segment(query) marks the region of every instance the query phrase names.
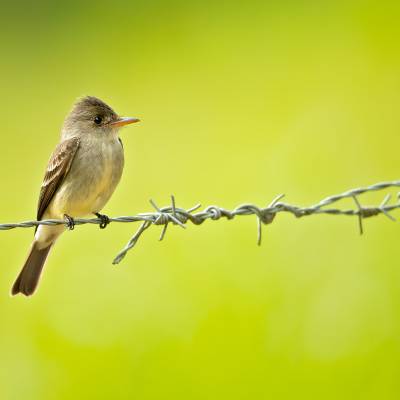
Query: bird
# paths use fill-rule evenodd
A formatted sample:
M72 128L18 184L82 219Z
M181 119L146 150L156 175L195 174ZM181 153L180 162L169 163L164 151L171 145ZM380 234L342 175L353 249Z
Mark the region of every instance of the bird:
M49 253L58 238L65 230L74 228L74 218L95 214L101 221L100 228L105 228L110 221L106 214L99 214L112 195L121 178L124 164L124 151L122 142L119 136L120 128L133 123L140 122L138 118L120 116L108 105L97 97L91 96L85 96L77 100L65 120L61 130L61 139L50 157L40 191L37 212L37 220L48 219L64 219L67 223L63 225L40 225L36 228L33 242L26 260L11 290L12 296L20 293L26 296L32 295L37 288L43 268Z

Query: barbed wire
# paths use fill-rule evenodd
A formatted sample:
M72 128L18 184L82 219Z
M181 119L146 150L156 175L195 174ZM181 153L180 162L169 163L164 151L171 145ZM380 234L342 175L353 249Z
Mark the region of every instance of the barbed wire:
M113 264L118 264L137 243L144 231L153 225L163 225L159 240L163 240L170 223L185 228L188 221L195 225L199 225L208 219L215 220L222 218L232 219L237 216L255 215L258 223L258 233L257 244L261 245L262 231L262 225L272 223L276 215L281 212L288 212L298 218L315 214L323 214L357 216L360 234L363 234L363 219L382 214L391 220L396 221L390 212L400 207L400 193L397 194L396 204L388 205L392 195L387 194L379 206L362 206L358 197L364 193L383 190L393 187L400 187L400 181L388 181L354 189L335 195L327 197L315 204L308 207L302 207L285 203L280 201L285 195L278 195L265 209L252 204L243 204L230 211L221 207L212 205L207 207L201 212L193 213L201 207L200 203L188 210L176 206L174 196L171 196L171 205L159 208L153 200L149 200L155 210L154 212L142 213L132 216L108 217L109 222L129 223L134 222L142 222L137 231L113 260ZM48 219L37 221L26 221L18 223L8 223L0 224L0 230L9 230L17 228L25 228L36 227L40 225L59 225L63 224L70 228L71 221L67 220ZM346 198L352 198L355 204L355 209L326 208L326 207ZM87 219L77 218L73 220L74 225L93 224L104 224L104 220L100 218Z

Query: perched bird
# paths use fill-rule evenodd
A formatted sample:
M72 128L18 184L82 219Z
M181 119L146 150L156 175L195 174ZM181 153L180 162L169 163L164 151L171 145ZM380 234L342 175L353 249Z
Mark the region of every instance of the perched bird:
M123 126L140 121L136 118L119 117L112 108L96 97L89 96L78 100L65 120L62 129L60 142L55 149L48 163L40 193L37 214L37 220L46 219L61 219L65 218L71 230L74 225L73 217L80 217L90 214L94 214L103 220L100 227L104 228L109 221L107 216L99 213L110 198L121 178L124 162L123 146L119 134L119 129ZM12 288L12 296L21 293L28 296L33 294L37 286L45 262L50 250L59 236L66 229L66 225L58 225L50 226L40 225L37 229L28 257Z

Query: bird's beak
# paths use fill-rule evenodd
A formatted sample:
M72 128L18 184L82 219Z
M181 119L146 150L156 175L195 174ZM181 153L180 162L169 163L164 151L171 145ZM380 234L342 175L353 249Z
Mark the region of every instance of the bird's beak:
M129 117L119 117L117 120L110 123L113 127L121 127L130 124L135 123L141 121L137 118Z

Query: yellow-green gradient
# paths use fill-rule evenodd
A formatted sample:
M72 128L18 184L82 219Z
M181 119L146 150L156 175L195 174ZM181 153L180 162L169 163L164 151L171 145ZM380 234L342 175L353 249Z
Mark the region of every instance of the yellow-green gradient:
M121 114L141 117L141 123L121 131L127 158L122 182L104 212L114 216L150 211L149 198L164 206L173 192L179 206L190 207L198 202L231 208L247 201L263 206L279 193L285 193L288 202L304 205L353 187L400 178L400 3L396 1L257 1L253 2L128 1L10 2L0 7L1 222L27 220L35 217L38 193L46 162L58 140L61 123L76 97L90 93L107 101ZM257 247L255 217L207 222L200 226L171 227L162 243L157 242L161 228L152 227L118 267L110 263L138 226L134 224L113 224L101 232L97 226L82 226L62 236L50 257L38 292L33 298L9 297L10 287L25 258L32 238L33 229L0 232L0 399L16 399L255 400L264 399L398 399L400 395L400 226L383 217L365 221L366 235L359 237L356 218L313 216L299 220L281 213L273 224L265 227L263 247ZM363 198L365 203L380 202L383 193Z

